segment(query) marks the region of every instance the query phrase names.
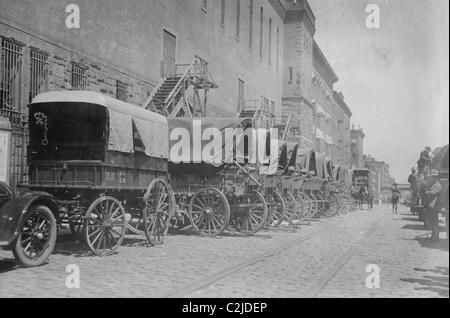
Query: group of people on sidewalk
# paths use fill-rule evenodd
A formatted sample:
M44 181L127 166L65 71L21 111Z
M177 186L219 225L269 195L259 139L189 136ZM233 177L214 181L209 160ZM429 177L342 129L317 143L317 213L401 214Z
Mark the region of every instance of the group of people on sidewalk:
M412 198L411 206L423 206L423 219L426 229L432 233L430 239L432 241L439 241L439 213L441 209L441 205L438 199L442 190L442 186L439 181L439 171L435 169L429 169L431 162L431 147L427 147L421 153L417 164L418 172L414 166L408 178L408 182L411 186ZM393 206L396 199L398 192L398 199L400 192L396 186L392 189L392 196Z

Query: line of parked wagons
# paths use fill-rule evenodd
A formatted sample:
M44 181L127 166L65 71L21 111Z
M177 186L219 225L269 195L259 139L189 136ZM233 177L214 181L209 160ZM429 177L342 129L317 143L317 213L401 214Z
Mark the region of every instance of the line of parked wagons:
M227 231L239 232L243 235L252 235L264 228L278 227L283 222L291 223L320 215L329 217L343 211L354 209L354 202L349 192L347 172L325 160L324 156L309 149L300 149L298 144L280 141L277 160L267 165L254 165L236 162L218 164L186 162L176 163L169 161L170 132L177 127L184 127L189 131L194 130L192 118L168 118L133 105L93 92L72 91L68 92L46 92L35 97L29 107L30 142L28 160L30 181L19 185L22 195L15 194L5 183L0 183L0 248L11 250L19 263L26 267L42 265L53 252L58 231L62 225L68 226L74 235L82 240L93 253L100 256L111 255L128 237L145 238L151 245L162 244L170 228L190 228L200 235L215 236ZM214 126L222 131L226 128L247 128L253 126L250 118L201 118L201 130Z

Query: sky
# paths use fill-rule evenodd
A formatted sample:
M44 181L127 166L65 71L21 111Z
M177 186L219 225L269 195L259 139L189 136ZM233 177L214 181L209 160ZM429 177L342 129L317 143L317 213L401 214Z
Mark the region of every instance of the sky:
M338 76L339 80L335 85L335 90L343 92L347 104L353 112L351 121L356 127L361 126L366 136L364 143L364 153L389 164L391 175L400 183L405 183L411 167L417 162L420 152L428 145L435 148L449 143L449 0L308 0L316 18L316 40ZM380 29L370 29L366 27L366 7L370 4L377 4L380 9Z

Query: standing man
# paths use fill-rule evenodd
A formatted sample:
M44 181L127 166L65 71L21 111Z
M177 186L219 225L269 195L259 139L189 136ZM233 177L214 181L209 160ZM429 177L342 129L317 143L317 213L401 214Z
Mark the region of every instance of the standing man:
M408 183L410 184L411 190L411 205L410 209L412 213L413 211L413 207L418 205L417 198L418 200L418 178L416 172L416 168L412 166L411 173L408 178Z
M431 151L431 147L428 146L424 148L426 149L420 153L420 157L417 163L419 176L425 174L428 168L428 167L431 163L431 159L430 155Z
M438 199L441 191L442 191L442 187L439 181L439 174L438 170L434 169L430 171L427 177L429 181L428 185L425 191L426 200L425 201L425 217L428 225L432 232L431 241L438 242L439 240L439 220L440 204Z
M393 213L396 214L398 213L398 205L400 197L401 194L399 189L397 183L394 183L393 186L392 191L391 189L392 195L391 201L392 203Z

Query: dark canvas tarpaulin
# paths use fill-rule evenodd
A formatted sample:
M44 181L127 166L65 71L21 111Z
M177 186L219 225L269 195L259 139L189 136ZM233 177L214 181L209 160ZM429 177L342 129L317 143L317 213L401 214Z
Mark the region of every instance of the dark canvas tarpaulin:
M441 171L444 170L448 170L449 168L449 145L447 145L437 150L432 159L432 161L430 167L432 169L436 169Z
M313 149L309 148L299 148L297 151L297 162L296 162L298 170L302 171L314 172L312 173L316 174L316 167L315 152Z
M278 145L278 154L277 159L270 162L269 166L262 166L260 169L260 174L263 175L275 175L280 168L283 170L286 168L286 161L284 158L285 164L280 166L280 159L281 161L282 157L286 158L287 149L286 144L286 142L279 140L275 141Z
M326 161L325 154L323 153L317 153L316 151L315 155L316 167L316 176L317 176L323 179L327 179L328 178L328 174L326 165Z

